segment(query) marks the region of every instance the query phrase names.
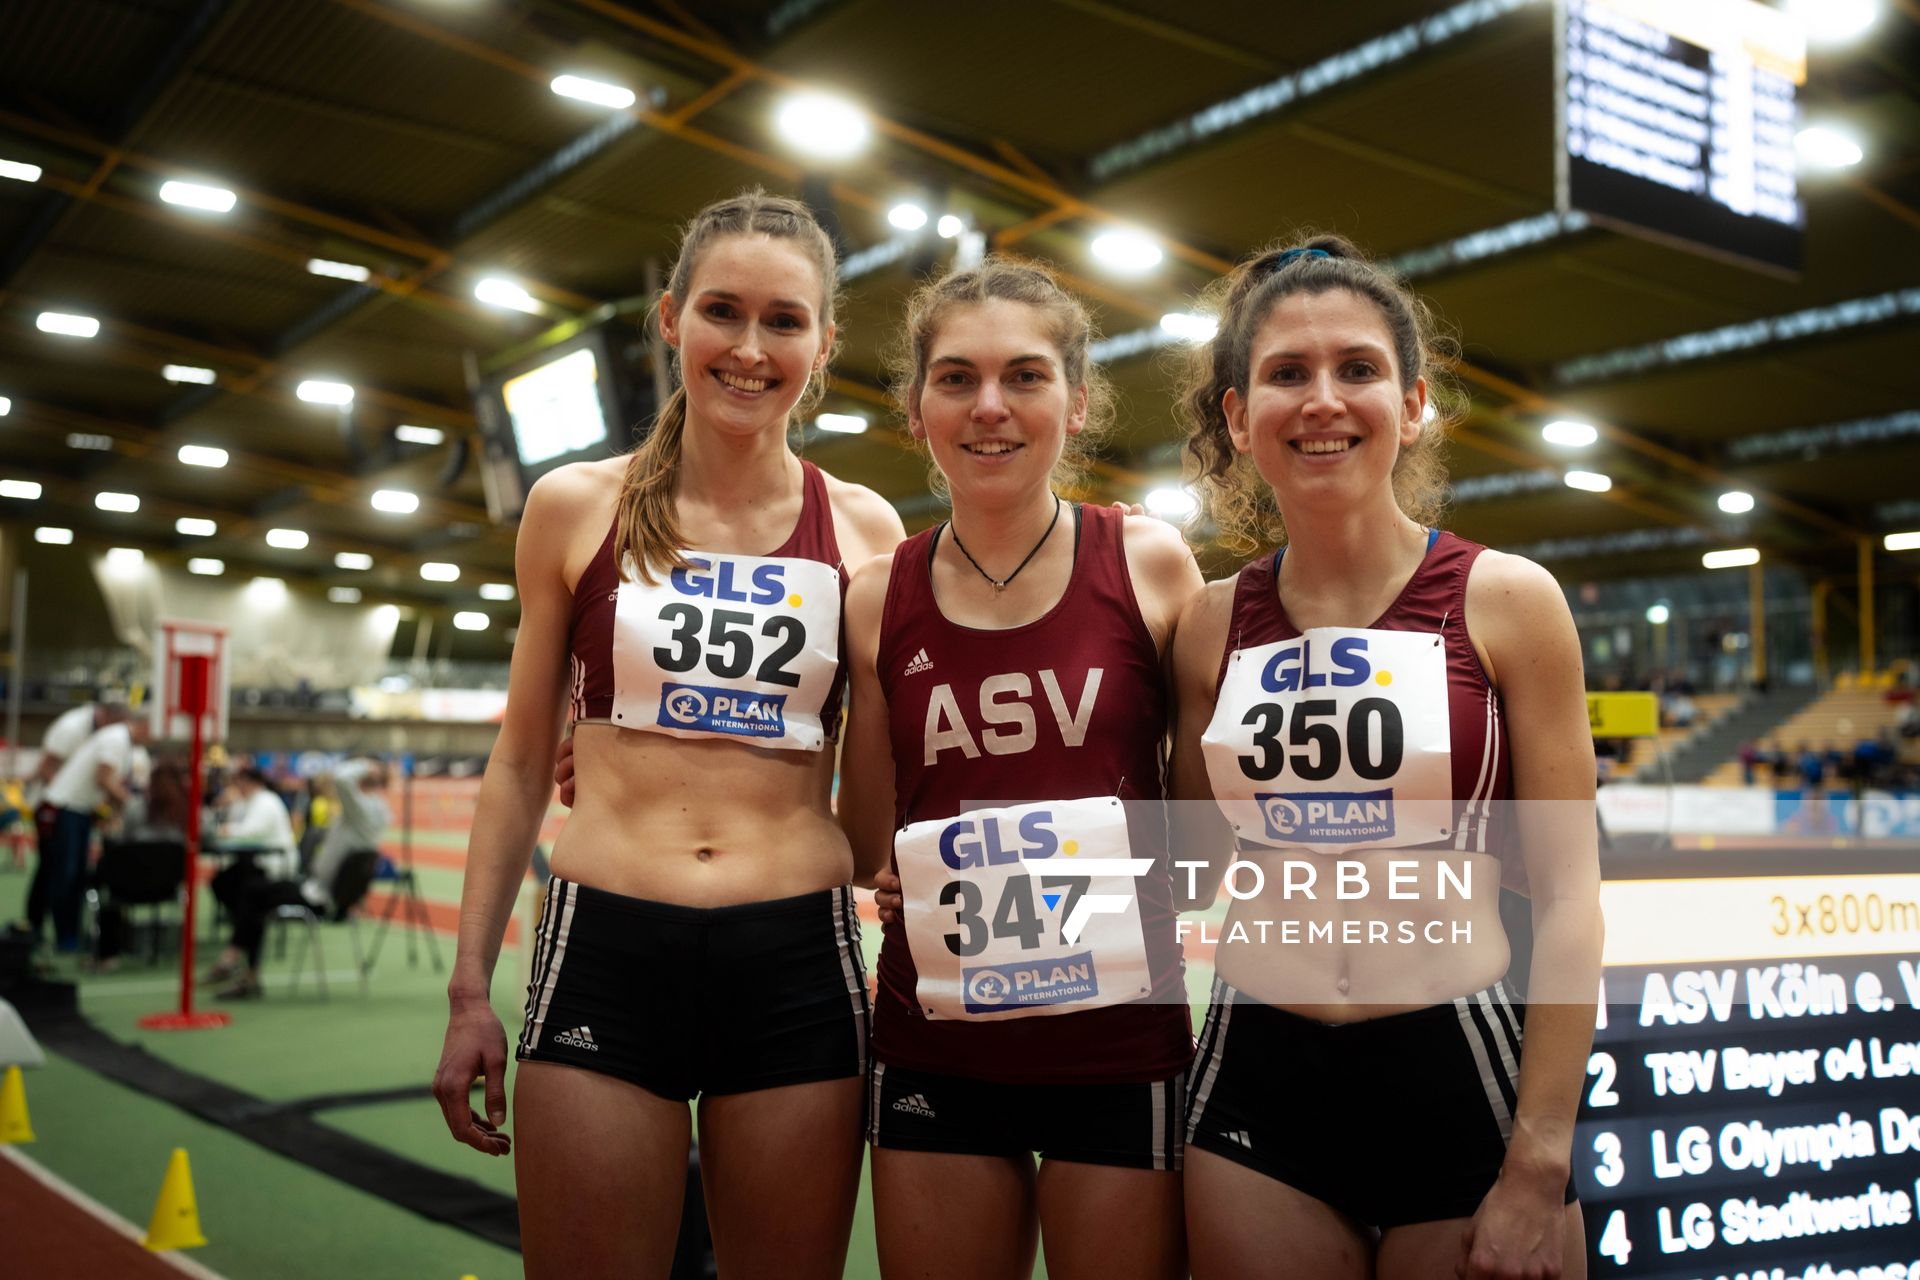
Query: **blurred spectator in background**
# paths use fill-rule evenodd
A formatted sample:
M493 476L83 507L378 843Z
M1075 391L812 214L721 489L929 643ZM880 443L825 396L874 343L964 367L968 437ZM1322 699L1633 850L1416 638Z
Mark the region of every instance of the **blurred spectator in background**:
M367 851L377 858L380 838L391 821L391 810L384 794L389 780L384 763L362 758L344 763L331 775L337 811L303 881L256 882L237 900L232 941L205 978L209 983L233 979L230 985L218 993L222 999L247 999L260 997L260 953L266 922L278 907L303 903L320 913L340 914L358 903L335 900L334 890L341 867L353 853Z
M70 953L78 950L80 910L84 894L87 857L98 812L105 805L119 811L130 797L127 779L136 746L144 745L149 732L146 720L120 718L93 731L56 771L44 796L52 811L47 840L43 840L36 878L46 876L39 895L30 889L26 930L38 944L46 917L52 916L57 949Z
M51 845L55 807L45 798L45 790L65 764L97 730L125 720L128 713L124 703L105 697L101 701L82 704L62 713L47 729L42 738L40 757L34 774L28 779L26 801L33 806L37 856L35 871L29 886L26 911L28 922L42 921L47 914L48 890L52 880Z
M298 873L296 845L288 809L259 768L246 764L233 771L221 804L221 815L216 838L218 849L231 854L231 861L211 881L212 892L230 917L237 918L242 900L255 886L272 881L291 881Z

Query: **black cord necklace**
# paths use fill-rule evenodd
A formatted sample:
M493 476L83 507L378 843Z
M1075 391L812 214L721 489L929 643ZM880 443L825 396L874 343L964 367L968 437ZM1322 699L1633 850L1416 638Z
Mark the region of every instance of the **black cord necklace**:
M947 522L948 531L952 534L953 543L967 561L993 588L996 594L1002 592L1034 558L1046 543L1057 524L1063 503L1056 495L1056 506L1052 519L1038 541L1011 573L1003 579L995 579L982 568L961 542L951 520Z

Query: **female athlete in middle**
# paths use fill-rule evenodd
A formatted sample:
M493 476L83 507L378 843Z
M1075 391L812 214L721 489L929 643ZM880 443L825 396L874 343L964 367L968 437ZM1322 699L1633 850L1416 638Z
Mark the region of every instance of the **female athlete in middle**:
M1181 1088L1192 1045L1159 806L1161 798L1168 705L1161 665L1181 607L1202 585L1193 557L1176 531L1160 521L1066 501L1054 493L1061 456L1083 447L1110 415L1110 393L1088 358L1088 314L1042 267L991 259L923 287L910 304L896 382L913 435L926 443L952 501L952 518L859 570L849 588L850 707L839 803L860 872L903 894L903 909L888 913L878 973L869 1122L880 1265L887 1276L1028 1277L1039 1235L1053 1277L1183 1275ZM1131 902L1124 912L1075 915L1082 899L1106 894ZM1141 877L1090 861L1149 860Z

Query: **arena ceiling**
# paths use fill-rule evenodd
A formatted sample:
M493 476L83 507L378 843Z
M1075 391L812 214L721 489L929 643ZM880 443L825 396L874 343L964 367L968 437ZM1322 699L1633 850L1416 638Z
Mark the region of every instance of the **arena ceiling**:
M1457 378L1472 403L1452 449L1456 530L1541 557L1566 578L1685 572L1711 547L1750 545L1816 575L1850 580L1867 545L1886 574L1911 574L1911 558L1876 550L1882 531L1920 527L1920 212L1920 3L1891 0L1869 40L1811 56L1804 114L1846 122L1865 139L1866 161L1838 176L1806 177L1805 270L1792 278L1554 214L1552 6L1544 1L979 0L940 6L889 0L11 0L0 7L0 160L39 167L39 181L0 181L0 476L39 483L39 499L0 498L0 522L73 528L81 546L134 545L165 561L218 556L232 573L272 573L309 589L358 585L369 598L475 609L478 583L510 580L512 531L487 520L465 367L642 296L688 213L747 183L810 196L837 219L854 274L829 408L872 417L865 435L805 434L809 457L896 500L913 528L937 518L918 459L886 405L879 350L916 275L951 249L929 229L894 254L886 210L906 194L969 220L997 249L1047 258L1068 271L1108 334L1142 347L1228 263L1291 227L1334 228L1400 265L1463 339ZM1135 500L1180 476L1170 397L1177 346L1111 357L1122 413L1087 496ZM770 123L782 96L808 86L845 94L873 112L873 144L842 163L807 160L784 145ZM1114 224L1146 228L1167 250L1161 266L1134 280L1107 275L1087 254L1089 236ZM549 91L561 72L629 85L640 105L613 113ZM238 195L229 214L191 213L156 198L168 179L215 181ZM539 316L484 305L473 286L489 274L517 279L541 305ZM1570 415L1598 425L1601 441L1575 457L1542 441L1541 423ZM295 385L322 376L357 389L347 413L300 402ZM35 319L48 309L98 317L91 341L40 332ZM1611 475L1609 493L1576 492L1559 483L1570 465ZM311 258L368 267L364 284L310 274ZM417 491L416 513L374 511L377 489ZM180 463L189 443L228 451L219 471ZM1715 502L1730 487L1756 495L1751 515L1726 516ZM212 386L167 382L167 364L213 369ZM135 513L97 510L100 490L139 494ZM422 582L419 564L459 563L458 583ZM268 547L269 528L306 531L304 549ZM396 439L401 425L440 429L439 445ZM179 517L214 519L212 538L181 536ZM372 557L367 571L336 568L340 551Z

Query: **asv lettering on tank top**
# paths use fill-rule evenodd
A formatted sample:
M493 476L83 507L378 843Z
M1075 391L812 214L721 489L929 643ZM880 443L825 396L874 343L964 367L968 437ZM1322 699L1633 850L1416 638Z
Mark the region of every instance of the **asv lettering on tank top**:
M1453 820L1450 721L1445 648L1435 634L1327 627L1312 629L1293 639L1233 652L1201 745L1214 795L1241 842L1327 853L1434 843L1450 836Z
M611 642L615 685L611 719L616 725L688 738L724 738L773 749L819 750L826 739L820 713L836 675L841 604L837 569L819 561L688 551L688 563L650 584L637 579L630 556L619 588Z
M896 833L895 846L908 942L918 976L917 1002L928 1018L983 1021L1063 1013L1140 1000L1151 993L1151 978L1138 902L1137 877L1152 872L1152 859L1132 857L1124 804L1113 796L969 810L953 818L916 822Z
M971 722L950 684L936 684L929 695L924 730L924 765L935 766L942 751L957 749L968 759L979 759L983 749L989 755L1014 755L1034 750L1039 741L1034 708L1034 678L1023 671L990 675L978 684L976 720ZM1087 671L1072 709L1058 674L1051 668L1039 671L1038 680L1063 746L1077 748L1085 741L1104 670L1096 666ZM982 727L977 735L971 725L977 721Z

